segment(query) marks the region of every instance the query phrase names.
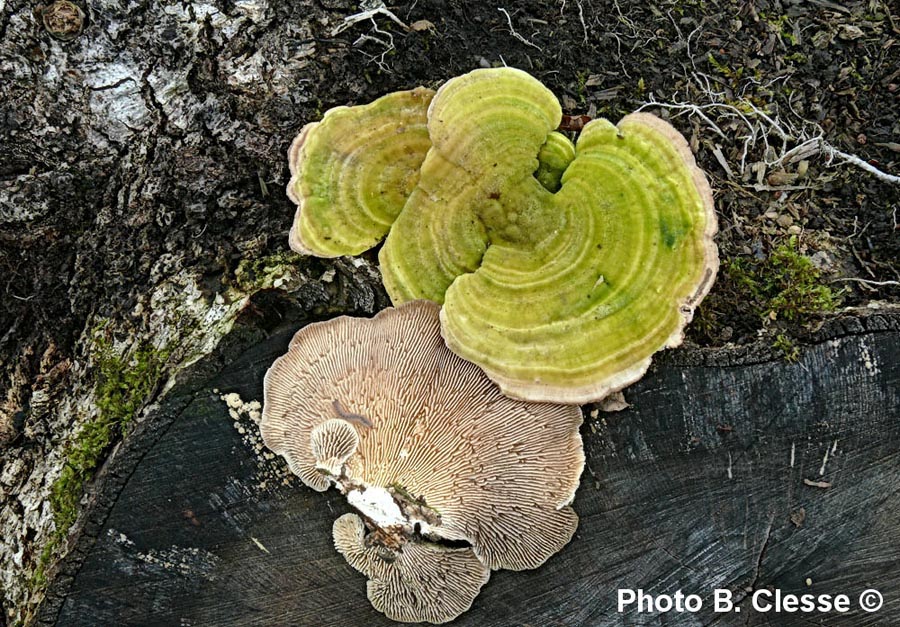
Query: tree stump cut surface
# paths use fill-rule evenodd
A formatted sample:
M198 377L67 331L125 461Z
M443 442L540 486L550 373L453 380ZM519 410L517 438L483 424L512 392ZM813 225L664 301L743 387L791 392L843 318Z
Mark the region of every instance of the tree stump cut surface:
M900 337L896 319L885 318L877 330L845 328L803 351L798 364L781 360L753 363L737 352L674 351L663 356L643 380L625 391L631 407L618 413L587 412L582 429L588 462L574 505L582 520L573 541L538 571L494 573L475 603L454 625L806 625L886 625L900 613L900 579L895 575L900 518ZM68 573L44 607L41 622L66 627L105 625L290 625L315 627L395 624L373 610L366 598L365 581L331 546L331 523L349 508L337 492L315 493L287 475L281 459L267 460L254 449L253 422L232 419L219 393L237 392L244 401L262 400L262 375L284 350L296 326L277 331L220 359L222 366L178 386L130 442L103 489L94 517L68 565ZM841 614L759 614L750 605L750 592L765 587L797 594L849 594L852 611ZM618 588L642 589L652 594L697 593L705 601L699 613L618 614L616 604ZM741 614L713 614L713 589L730 588ZM886 602L879 612L861 612L856 598L867 588L879 589Z

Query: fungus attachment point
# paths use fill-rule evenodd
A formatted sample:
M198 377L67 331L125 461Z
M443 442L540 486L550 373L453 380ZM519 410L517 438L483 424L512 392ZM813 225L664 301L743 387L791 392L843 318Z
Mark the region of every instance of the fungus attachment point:
M441 329L452 351L482 367L507 395L530 400L581 403L599 400L643 375L655 351L678 345L695 308L709 289L717 271L716 220L710 188L683 138L671 125L645 112L626 116L616 126L602 118L585 123L575 146L557 130L563 115L558 101L540 82L519 69L479 69L446 82L430 100L424 124L420 108L417 128L425 129L406 178L397 175L389 151L376 141L370 151L358 144L358 154L372 154L365 167L408 182L406 196L396 194L378 237L360 238L355 244L331 248L340 233L354 234L370 217L355 199L370 196L363 187L350 194L342 184L360 176L359 160L343 160L341 149L330 150L315 128L299 140L307 154L327 154L307 161L330 163L327 177L302 159L294 160L295 181L317 182L334 201L326 214L310 211L306 217L330 233L329 254L355 254L390 229L379 257L384 282L394 304L421 298L444 304ZM380 115L398 120L409 113L390 114L379 104Z
M342 517L335 526L335 544L353 566L369 576L369 597L375 606L396 620L445 622L468 608L492 569L525 569L537 567L571 540L578 518L570 506L584 462L580 436L581 412L576 407L519 401L505 397L477 366L454 355L440 337L439 305L417 300L382 312L371 319L339 318L305 327L294 336L287 353L276 361L266 375L264 407L260 427L266 446L285 457L292 471L314 490L336 485L363 517ZM333 416L336 408L368 418L370 429Z

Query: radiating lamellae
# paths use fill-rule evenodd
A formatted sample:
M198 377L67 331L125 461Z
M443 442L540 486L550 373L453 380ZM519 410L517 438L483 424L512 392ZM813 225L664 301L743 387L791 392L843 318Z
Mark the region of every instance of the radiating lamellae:
M267 446L287 459L292 471L314 490L326 490L331 482L319 470L310 445L311 432L325 421L352 414L365 417L373 426L355 425L360 443L345 465L348 478L374 486L399 485L410 494L424 497L429 507L440 513L441 521L435 532L445 539L469 541L480 559L491 568L535 568L568 542L578 522L570 506L585 461L578 432L582 413L575 407L518 401L505 397L478 367L452 354L441 339L437 304L418 300L396 309L387 309L370 320L342 317L302 328L294 338L286 355L278 359L266 375L261 431Z
M278 359L267 374L261 432L268 447L286 458L292 471L313 489L325 490L331 483L318 467L309 441L314 428L342 416L359 416L372 426L354 424L360 443L345 463L346 479L373 487L401 486L406 493L424 498L427 506L439 514L441 521L430 530L442 538L469 542L478 558L491 569L534 569L568 542L577 526L577 516L570 507L584 462L580 436L581 413L576 407L517 401L503 396L478 367L449 352L439 333L439 306L424 300L383 311L370 320L342 317L305 327L296 334L286 355Z
M343 419L338 418L326 421L316 426L310 433L310 443L312 456L316 461L316 469L332 475L338 475L346 461L357 449L359 442L359 437L354 426Z
M438 305L421 299L381 312L372 319L339 318L305 327L294 336L288 351L267 372L261 430L266 446L285 457L292 471L317 491L336 484L368 520L369 536L362 518L353 514L341 517L334 525L334 544L353 567L369 576L368 595L374 606L394 620L442 623L467 610L492 570L536 568L568 542L576 529L578 518L570 506L585 462L579 432L581 413L576 407L524 402L505 397L477 366L454 355L440 337ZM443 539L465 542L461 547L447 547L436 542Z
M385 561L377 548L366 545L364 539L365 527L362 520L356 514L345 514L336 520L333 527L334 544L351 566L368 577L367 590L368 597L376 609L394 621L442 623L454 619L469 608L482 587L489 579L490 571L469 548L448 548L426 542L408 543L393 561Z

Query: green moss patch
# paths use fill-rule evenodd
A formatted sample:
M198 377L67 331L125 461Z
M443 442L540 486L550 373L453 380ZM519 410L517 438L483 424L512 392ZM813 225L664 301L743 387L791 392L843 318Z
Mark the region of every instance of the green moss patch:
M726 275L733 282L749 297L749 304L758 316L772 320L780 319L803 325L822 314L834 311L840 301L840 294L823 282L819 271L808 257L800 253L797 238L793 237L776 247L769 256L761 260L742 258L734 258L726 265Z
M92 477L96 469L105 457L111 445L126 433L131 420L154 390L162 374L169 353L145 344L140 345L127 360L114 354L110 345L104 341L98 343L96 399L97 415L82 426L67 449L66 463L61 474L52 486L50 500L56 526L56 536L63 537L76 519L84 483Z
M733 257L723 262L720 280L715 290L699 309L696 328L700 336L715 342L724 340L743 341L754 336L762 327L775 329L773 345L791 361L798 359L799 352L792 338L816 324L823 316L835 310L841 302L843 291L830 288L810 258L802 253L798 239L793 236L774 245L769 254L763 257ZM723 320L727 320L730 326L726 329ZM729 335L721 335L727 330Z

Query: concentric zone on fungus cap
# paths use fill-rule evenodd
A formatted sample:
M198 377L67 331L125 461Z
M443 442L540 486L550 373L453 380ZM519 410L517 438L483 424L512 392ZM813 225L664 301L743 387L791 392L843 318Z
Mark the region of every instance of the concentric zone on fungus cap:
M358 254L374 246L383 239L418 180L419 167L430 145L426 123L426 110L434 94L432 90L419 88L389 94L367 105L352 107L337 107L328 111L322 121L306 124L294 140L289 151L289 163L292 176L288 188L288 195L298 206L290 236L290 247L300 253L324 257Z
M344 520L335 526L335 544L353 566L370 577L369 596L376 608L398 620L447 621L468 608L492 569L535 569L568 542L577 527L577 516L570 506L585 461L578 429L583 418L578 407L526 402L505 397L477 366L458 357L445 346L439 331L439 306L429 301L414 301L367 319L343 317L305 327L296 334L287 351L267 372L261 431L267 447L284 456L293 472L316 491L336 485L364 517L370 534L355 540L362 523ZM475 562L482 565L463 574L450 571ZM453 541L464 546L443 546L441 541Z
M508 396L576 404L600 399L642 377L655 351L678 345L697 305L711 287L717 269L716 222L711 191L684 138L666 122L643 112L624 117L617 126L601 118L585 125L573 150L566 147L567 138L556 131L562 112L554 95L526 72L505 68L474 71L444 83L425 110L430 144L415 173L402 180L416 183L389 213L397 215L379 255L384 282L395 304L422 297L443 304L442 331L452 351L480 365ZM310 148L291 160L294 172L307 172L307 163L327 159L347 179L364 176L357 169L392 166L394 150L379 154L385 143L357 148L369 155L365 165L319 144L322 154ZM337 204L329 212L329 227L335 232L353 229L360 205ZM356 254L359 248L330 249L330 254ZM303 197L299 213L302 222L304 210L316 197ZM297 199L298 189L293 182L288 192Z

